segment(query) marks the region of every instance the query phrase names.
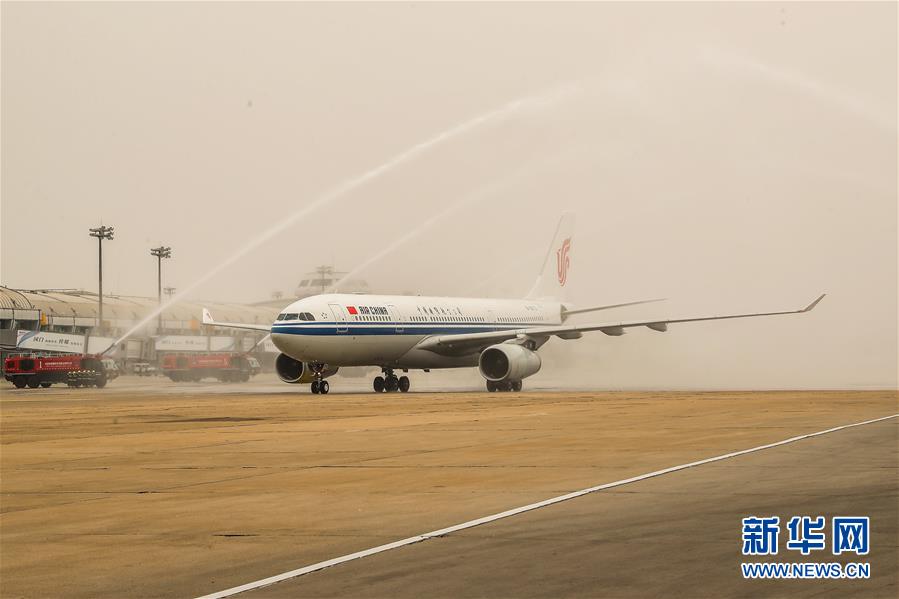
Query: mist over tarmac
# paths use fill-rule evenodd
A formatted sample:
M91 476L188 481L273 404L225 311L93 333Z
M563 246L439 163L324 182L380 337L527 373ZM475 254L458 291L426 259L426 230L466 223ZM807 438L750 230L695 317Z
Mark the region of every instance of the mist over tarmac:
M561 211L579 213L569 278L571 300L584 306L666 296L669 302L577 317L579 322L799 308L824 291L829 295L812 313L790 317L673 326L665 335L641 328L617 339L593 332L580 341L552 340L542 351L545 367L532 381L610 388L896 388L897 382L897 7L895 3L498 4L2 3L2 136L2 284L13 288L96 288L96 244L86 230L102 222L116 227L116 239L104 246L105 292L153 296L156 291L156 263L147 250L158 244L172 245L174 258L165 263L165 284L184 290L194 285L236 252L300 211L303 216L197 286L190 297L245 302L268 299L274 290L289 296L304 273L324 262L359 274L377 292L520 297L530 289ZM439 142L313 210L316 200L433 138ZM440 134L525 98L545 99L447 138Z

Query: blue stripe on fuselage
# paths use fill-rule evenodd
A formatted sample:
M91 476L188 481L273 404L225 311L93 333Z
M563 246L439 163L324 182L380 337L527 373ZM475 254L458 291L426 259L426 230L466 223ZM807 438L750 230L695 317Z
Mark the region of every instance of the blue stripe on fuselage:
M457 334L515 330L542 325L524 323L514 327L504 326L478 325L441 325L382 323L355 323L339 324L340 332L337 331L338 323L320 322L297 325L281 325L272 327L272 334L311 335L342 335L429 335L445 333ZM399 326L403 331L396 331Z

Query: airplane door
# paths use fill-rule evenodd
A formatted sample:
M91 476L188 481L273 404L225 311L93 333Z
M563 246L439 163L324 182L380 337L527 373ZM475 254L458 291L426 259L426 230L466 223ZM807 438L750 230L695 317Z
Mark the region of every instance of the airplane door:
M492 310L488 310L487 313L487 324L491 325L491 330L496 330L494 313Z
M335 320L336 326L336 333L347 333L347 323L343 306L336 304L328 304L331 310Z
M396 325L396 333L401 335L404 331L404 327L403 316L400 312L395 305L387 305L390 316Z

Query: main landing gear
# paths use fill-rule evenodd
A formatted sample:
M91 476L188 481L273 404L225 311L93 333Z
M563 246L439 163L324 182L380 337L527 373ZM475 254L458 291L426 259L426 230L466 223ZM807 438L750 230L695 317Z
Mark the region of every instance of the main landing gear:
M394 392L399 391L404 393L409 391L411 384L409 378L405 375L398 377L394 374L392 369L383 369L384 376L378 376L374 378L373 387L374 391L378 393L383 392Z
M489 392L506 391L520 392L522 389L522 380L506 381L500 381L500 382L488 380L486 382L486 387Z
M328 394L330 386L327 380L323 380L322 375L322 371L326 365L319 363L312 363L310 366L316 379L311 384L311 392L314 394Z

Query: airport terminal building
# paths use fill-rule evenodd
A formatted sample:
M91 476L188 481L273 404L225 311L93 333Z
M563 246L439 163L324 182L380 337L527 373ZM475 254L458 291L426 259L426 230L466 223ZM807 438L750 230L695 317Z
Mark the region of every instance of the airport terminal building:
M57 289L21 290L0 287L0 352L3 358L10 354L28 352L53 353L93 353L102 352L133 329L139 327L113 350L108 353L128 372L137 363L155 364L165 353L200 352L250 352L265 366L270 365L278 351L260 332L213 329L202 325L202 310L205 306L220 320L239 323L270 324L283 307L290 303L290 298L254 305L212 302L178 302L167 308L157 317L144 322L158 305L157 298L103 294L103 323L100 319L97 293L81 290L61 290Z

